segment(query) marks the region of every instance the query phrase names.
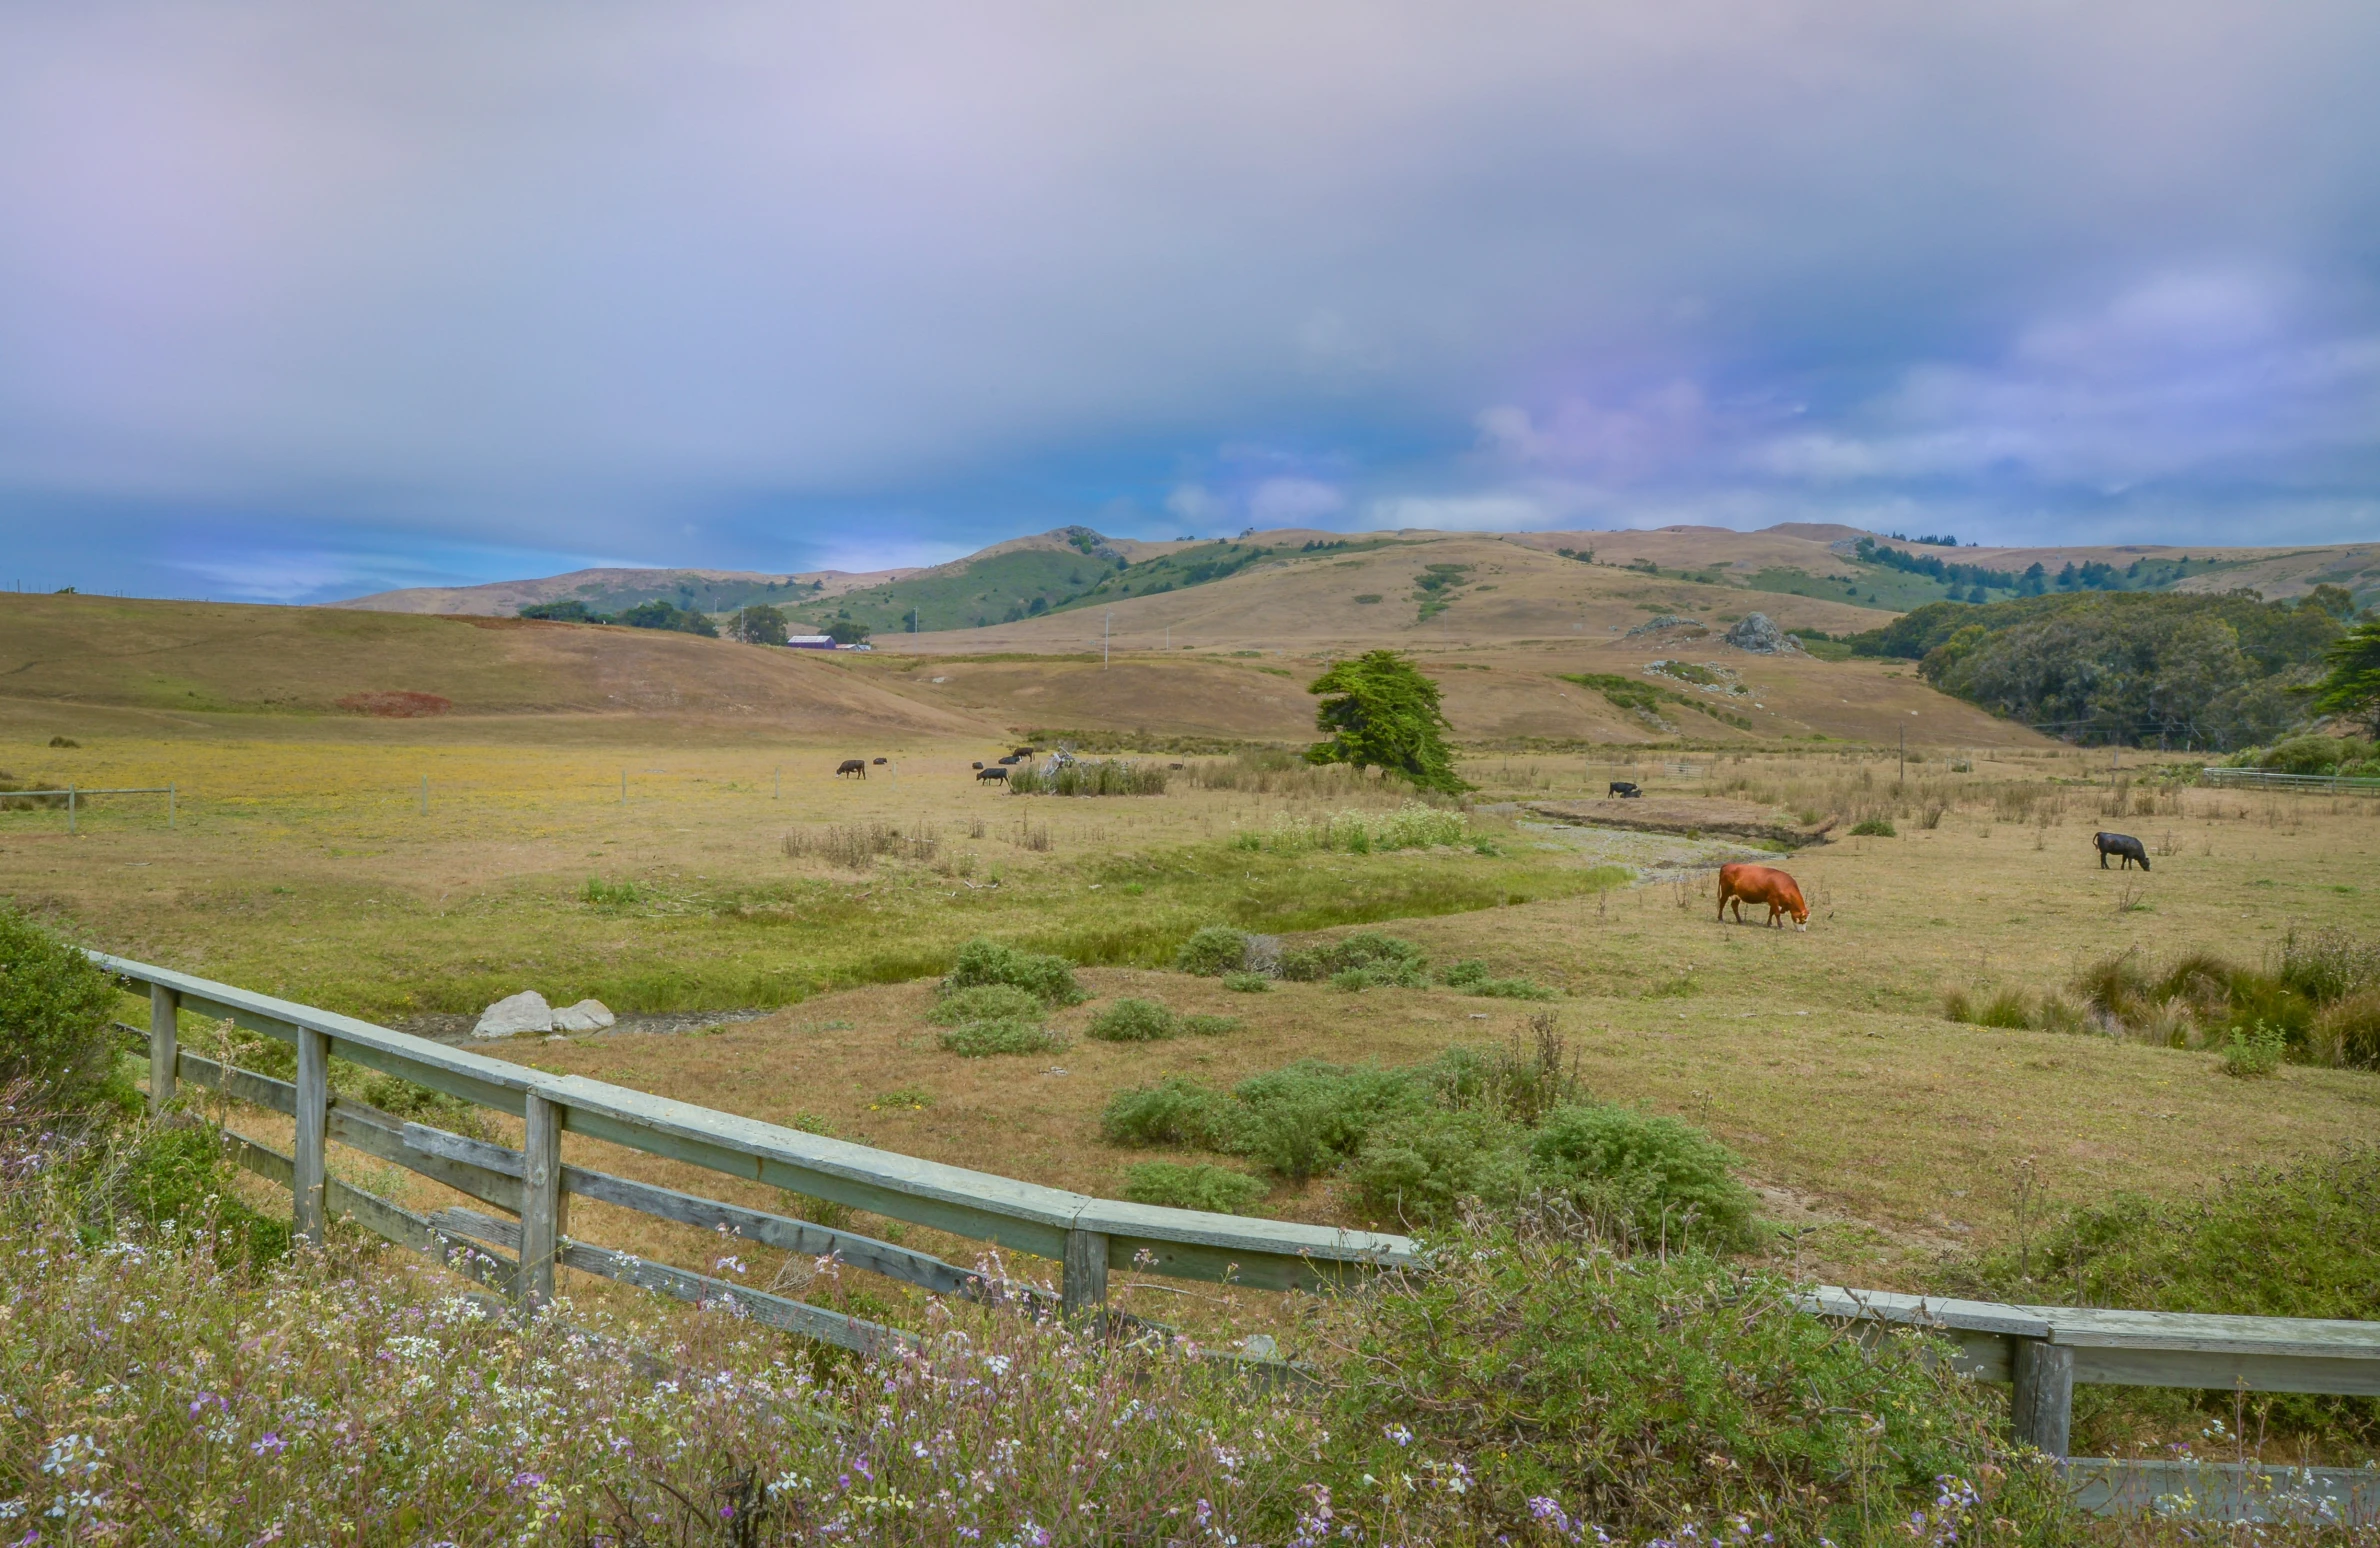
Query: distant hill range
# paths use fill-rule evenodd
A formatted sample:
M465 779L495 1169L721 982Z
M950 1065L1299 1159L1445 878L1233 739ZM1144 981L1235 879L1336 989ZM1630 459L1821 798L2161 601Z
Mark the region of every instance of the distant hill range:
M849 618L880 635L997 632L1026 647L1084 640L1085 625L1061 615L1124 605L1137 626L1180 611L1148 602L1233 579L1297 578L1297 584L1230 587L1236 620L1254 603L1291 601L1331 633L1378 633L1385 622L1428 623L1462 600L1500 589L1479 570L1483 543L1699 589L1664 593L1695 612L1726 604L1727 593L1762 592L1828 605L1803 623L1832 629L1865 628L1932 601L1988 601L2071 590L2217 592L2250 588L2275 601L2303 595L2320 583L2343 587L2365 606L2380 600L2380 544L2277 548L2141 545L2036 548L1954 547L1946 535L1900 536L1831 524L1787 523L1752 532L1701 526L1602 532L1483 534L1409 531L1351 534L1281 529L1230 540L1153 542L1108 537L1081 525L1016 539L939 566L870 572L820 571L775 574L695 569L590 569L542 579L386 592L334 605L376 611L513 617L525 605L576 600L603 614L657 599L719 616L756 602L778 605L799 628ZM1609 582L1575 587L1584 602L1613 595ZM1544 588L1518 576L1500 588L1529 595ZM1513 617L1514 629L1536 633L1541 626Z

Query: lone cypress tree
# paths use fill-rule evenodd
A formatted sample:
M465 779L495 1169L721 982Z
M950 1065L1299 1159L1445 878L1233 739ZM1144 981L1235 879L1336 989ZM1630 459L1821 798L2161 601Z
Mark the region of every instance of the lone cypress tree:
M2364 721L2374 736L2380 738L2380 620L2368 620L2334 641L2324 652L2330 671L2313 689L2313 707L2318 713L2337 714Z
M1450 729L1440 709L1440 688L1398 653L1384 648L1335 664L1309 686L1309 692L1322 697L1317 713L1317 727L1328 739L1309 748L1304 756L1312 764L1340 763L1396 771L1422 788L1451 793L1470 788L1456 774L1442 734Z

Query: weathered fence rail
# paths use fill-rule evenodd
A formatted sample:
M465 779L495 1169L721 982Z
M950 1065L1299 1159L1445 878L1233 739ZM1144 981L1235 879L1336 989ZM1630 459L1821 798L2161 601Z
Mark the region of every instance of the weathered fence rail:
M184 1080L290 1115L296 1131L286 1169L246 1148L241 1157L291 1187L298 1232L319 1242L334 1211L325 1147L334 1139L515 1215L517 1226L470 1214L394 1222L406 1245L450 1255L470 1236L511 1250L513 1258L484 1254L516 1278L518 1295L532 1305L552 1298L556 1262L692 1297L729 1296L765 1320L846 1346L875 1347L895 1331L566 1239L568 1200L575 1195L805 1253L825 1255L937 1291L965 1293L982 1288L980 1275L900 1245L564 1164L560 1137L573 1133L1061 1263L1061 1305L1070 1314L1104 1309L1111 1268L1267 1289L1329 1288L1376 1266L1412 1263L1415 1249L1406 1237L1107 1201L798 1131L576 1076L553 1075L306 1006L138 962L94 953L100 967L150 990L149 1100L160 1108ZM330 1093L327 1063L333 1056L523 1120L526 1141L519 1151L408 1123ZM296 1046L294 1082L225 1067L179 1046L181 1012L221 1019ZM393 1217L359 1210L358 1222L375 1229Z
M184 1081L293 1118L292 1154L233 1135L240 1164L291 1189L298 1231L319 1242L330 1219L345 1218L532 1305L552 1299L557 1264L692 1301L733 1301L756 1320L845 1347L869 1351L910 1340L906 1332L569 1237L568 1200L577 1197L876 1272L937 1293L977 1296L1019 1293L915 1248L564 1162L561 1139L568 1132L1058 1261L1064 1315L1104 1315L1111 1268L1270 1289L1335 1288L1373 1268L1419 1266L1419 1248L1400 1236L1108 1201L826 1138L578 1077L554 1075L167 969L93 952L99 966L150 991L150 1104L161 1109ZM1820 1286L1801 1296L1803 1311L1874 1328L1920 1327L1949 1341L1954 1369L2011 1387L2015 1433L2048 1454L2067 1456L2074 1386L2096 1384L2380 1395L2380 1323L2181 1314L1989 1303ZM2253 1520L2312 1509L2358 1523L2380 1523L2380 1468L2273 1470L2208 1463L2069 1460L2079 1500L2094 1510L2138 1510L2187 1493L2198 1513ZM519 1150L411 1122L330 1092L327 1070L334 1056L524 1120ZM403 1167L513 1218L457 1207L427 1217L328 1176L330 1141ZM296 1046L295 1081L227 1066L179 1045L182 1011L237 1024Z
M2380 778L2290 774L2274 771L2243 768L2208 766L2200 768L2199 783L2214 788L2261 788L2380 795Z
M176 827L177 786L101 788L79 787L71 784L63 788L46 790L0 790L0 809L12 809L7 806L8 801L41 798L65 798L69 835L77 832L80 805L83 799L94 796L164 794L168 796L167 815L169 829Z

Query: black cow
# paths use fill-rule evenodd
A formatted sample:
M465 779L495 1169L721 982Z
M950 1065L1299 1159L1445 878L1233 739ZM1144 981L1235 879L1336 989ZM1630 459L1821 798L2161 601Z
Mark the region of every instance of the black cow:
M2134 861L2145 871L2150 869L2150 862L2141 840L2131 836L2106 832L2099 832L2094 835L2094 845L2099 854L2100 868L2107 868L2108 857L2112 855L2121 858L2123 868L2129 868Z
M971 766L973 769L982 770L985 766L983 762L979 761L974 761Z
M976 775L978 782L1006 782L1009 772L1006 767L996 767L981 768Z
M999 765L1006 766L1011 766L1020 761L1018 755L1012 754L1003 756L996 760Z
M872 760L873 765L881 766L886 765L889 761L884 757L877 757Z
M1034 754L1035 749L1028 746L1014 749L1013 756L1019 759L1027 758Z
M1623 781L1614 781L1609 786L1608 795L1623 798L1636 798L1642 795L1641 789L1635 783Z
M849 775L863 779L867 779L867 766L864 760L853 758L844 760L839 764L835 772L837 777Z

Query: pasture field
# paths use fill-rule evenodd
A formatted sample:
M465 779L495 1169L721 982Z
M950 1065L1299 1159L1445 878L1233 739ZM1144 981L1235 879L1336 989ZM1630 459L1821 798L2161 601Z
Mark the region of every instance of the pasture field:
M1905 784L1889 749L1784 750L1468 757L1474 844L1384 852L1284 852L1234 839L1340 810L1393 811L1399 795L1337 772L1188 757L1166 796L1088 800L1014 797L974 786L967 763L998 748L942 741L901 748L865 782L831 778L835 748L685 732L635 748L549 723L374 725L363 739L259 719L242 735L84 734L82 748L51 749L20 719L0 728L0 765L88 786L177 782L186 793L174 831L148 797L96 804L70 839L58 810L0 812L0 893L87 943L311 1002L428 1028L527 986L559 1004L591 993L625 1012L721 1012L715 1025L485 1045L502 1055L1031 1180L1113 1195L1137 1153L1103 1142L1097 1115L1115 1090L1178 1074L1219 1085L1302 1058L1403 1064L1524 1035L1530 1015L1552 1013L1590 1092L1701 1122L1740 1154L1803 1269L1876 1288L1919 1288L1944 1256L2009 1239L2020 1170L2064 1203L2125 1189L2175 1195L2240 1164L2321 1153L2380 1131L2380 1074L2290 1065L2262 1081L2226 1077L2213 1051L1945 1021L1945 993L2053 990L2110 953L2269 958L2287 931L2365 926L2380 801L2182 789L2071 751L1914 758ZM1715 923L1707 863L1732 846L1689 836L1586 840L1529 812L1527 802L1594 798L1616 777L1664 794L1734 799L1792 821L1835 815L1837 841L1784 857L1815 906L1808 934ZM1290 936L1368 926L1558 992L1543 1004L1421 989L1283 983L1253 994L1167 970L1176 944L1210 922ZM1061 1053L970 1059L941 1051L925 1019L935 974L977 934L1072 956L1095 999L1054 1019L1077 1039ZM1241 1022L1224 1036L1114 1045L1078 1037L1088 1017L1123 993ZM711 1243L624 1216L587 1235L701 1267ZM1352 1204L1323 1180L1275 1189L1259 1208L1299 1219L1354 1219ZM2151 874L2098 870L2089 835L2102 825L2141 835L2156 860ZM732 1184L614 1155L596 1163L733 1198ZM362 1184L404 1192L378 1164L348 1155L339 1165ZM1866 817L1891 817L1898 837L1842 837ZM831 859L853 837L883 854Z

